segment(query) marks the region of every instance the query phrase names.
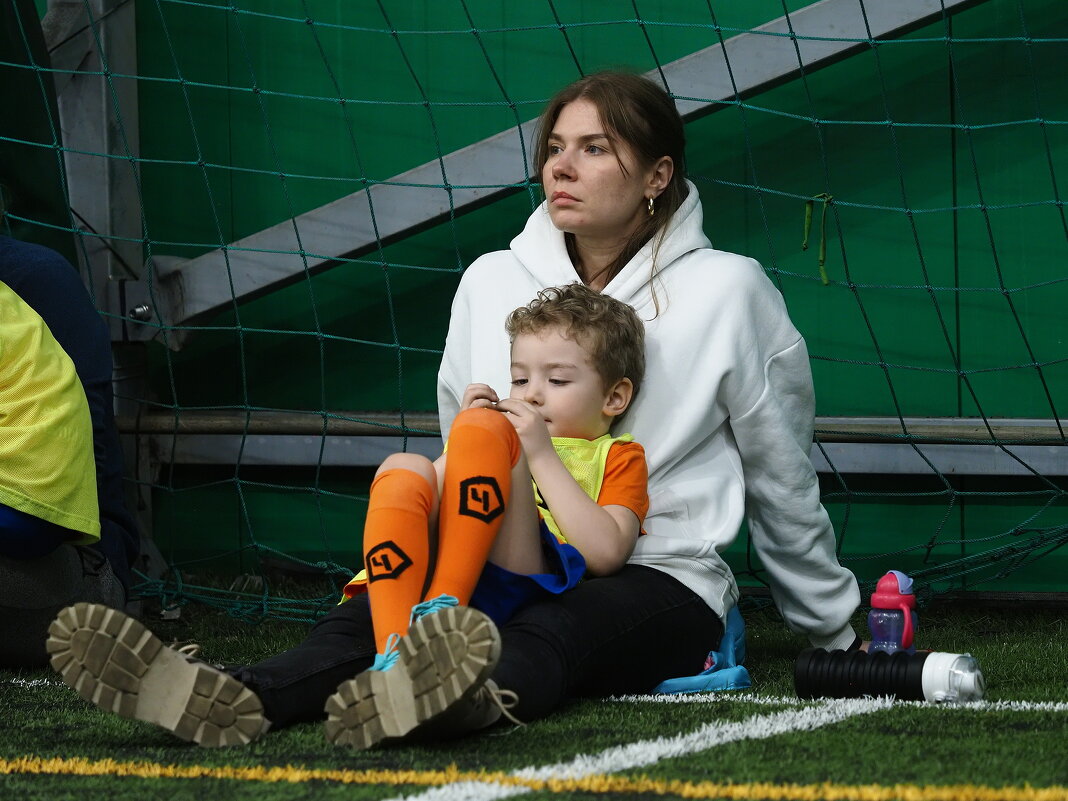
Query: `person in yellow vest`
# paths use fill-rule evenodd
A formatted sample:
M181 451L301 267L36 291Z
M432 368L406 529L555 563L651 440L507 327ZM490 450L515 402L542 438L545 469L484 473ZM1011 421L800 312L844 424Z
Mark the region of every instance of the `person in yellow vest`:
M630 306L578 283L542 290L534 300L512 312L505 325L511 342L511 386L507 399L485 384L469 385L443 455L434 462L413 453L394 454L383 462L372 485L363 540L365 570L345 587L346 599L368 590L378 655L372 668L341 687L328 703L327 733L332 740L364 748L403 735L450 702L446 697L413 715L392 712L411 706L395 696L412 693L399 644L411 621L442 608L471 605L501 626L524 606L548 594L559 594L575 586L586 573L600 577L620 570L633 550L648 508L645 450L629 434L608 432L634 399L644 374L644 324ZM493 668L496 631L483 617L466 614L472 640L486 645L473 669L487 673ZM487 680L481 694L495 697L499 691ZM479 706L479 698L462 707Z
M87 399L73 363L41 317L4 282L0 282L0 571L6 595L20 591L27 605L16 624L33 642L23 647L6 639L0 646L0 662L11 665L27 665L45 661L45 630L59 609L79 598L82 570L78 550L61 547L68 545L88 545L99 541L101 528L98 505L92 424ZM54 602L33 602L40 576L57 592ZM80 597L98 601L91 593Z

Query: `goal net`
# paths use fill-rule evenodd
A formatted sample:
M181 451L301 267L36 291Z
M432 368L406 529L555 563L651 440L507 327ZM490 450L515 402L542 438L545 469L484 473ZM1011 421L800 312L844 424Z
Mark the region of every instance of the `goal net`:
M647 73L671 91L687 122L689 173L704 199L706 232L715 247L756 257L781 292L811 352L819 418L812 453L843 561L867 587L891 567L911 573L922 593L1061 593L1068 525L1065 407L1068 402L1068 226L1059 189L1068 178L1068 7L1058 0L676 0L588 3L573 0L326 3L316 0L39 3L28 21L23 0L11 0L0 70L12 102L43 110L0 123L0 147L9 163L3 232L53 245L78 263L113 331L120 421L141 521L165 562L145 569L142 591L176 605L192 599L228 605L237 614L312 617L334 602L337 586L359 566L362 521L373 467L391 450L438 451L434 383L453 292L465 267L481 253L506 247L542 195L530 165L530 124L554 90L585 73L616 66ZM758 595L764 573L743 536L727 556L741 583ZM307 574L321 582L311 598L295 598L286 577ZM40 203L13 203L11 187L35 187Z

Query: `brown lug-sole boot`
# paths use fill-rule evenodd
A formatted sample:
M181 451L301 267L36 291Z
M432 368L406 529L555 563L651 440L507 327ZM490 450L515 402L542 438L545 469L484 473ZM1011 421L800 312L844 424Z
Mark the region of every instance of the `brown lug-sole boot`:
M260 699L237 679L165 645L141 623L117 610L99 604L79 603L62 610L50 626L46 646L54 670L85 699L108 712L160 726L180 738L208 747L246 744L258 738L268 727Z
M329 742L365 750L385 740L403 737L483 686L499 659L501 646L497 628L491 619L479 611L466 607L454 607L440 610L418 618L398 643L399 655L395 664L384 670L368 670L342 683L326 703L327 720L324 731Z

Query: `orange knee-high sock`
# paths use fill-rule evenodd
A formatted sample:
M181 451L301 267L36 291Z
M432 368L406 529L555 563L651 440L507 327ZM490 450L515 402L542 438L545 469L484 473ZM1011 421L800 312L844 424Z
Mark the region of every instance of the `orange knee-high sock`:
M511 488L511 471L519 459L521 448L517 433L504 414L495 410L479 408L466 410L456 417L450 432L439 516L438 556L426 599L433 599L442 594L452 595L463 605L468 603L500 527Z
M403 635L407 633L412 607L422 600L430 558L429 518L434 490L423 476L406 469L389 469L379 474L372 483L364 532L364 566L367 572L369 600L378 653L385 653L387 641L391 634Z

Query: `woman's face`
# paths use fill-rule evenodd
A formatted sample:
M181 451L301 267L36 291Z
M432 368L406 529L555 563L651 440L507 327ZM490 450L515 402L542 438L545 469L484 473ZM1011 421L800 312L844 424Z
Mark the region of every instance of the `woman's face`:
M612 243L624 241L634 230L647 211L647 197L659 195L659 188L655 188L655 168L642 169L628 146L608 139L596 107L590 100L579 98L563 106L548 138L548 158L542 169L542 179L551 220L558 229L575 235L579 241Z

